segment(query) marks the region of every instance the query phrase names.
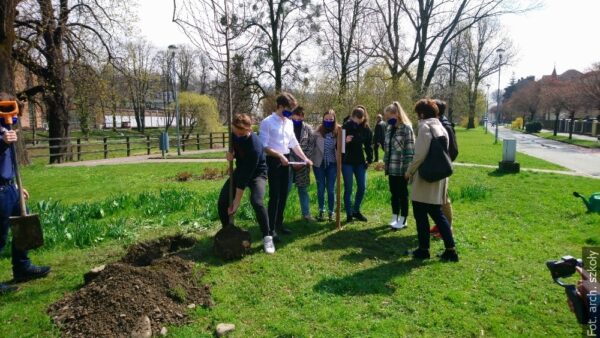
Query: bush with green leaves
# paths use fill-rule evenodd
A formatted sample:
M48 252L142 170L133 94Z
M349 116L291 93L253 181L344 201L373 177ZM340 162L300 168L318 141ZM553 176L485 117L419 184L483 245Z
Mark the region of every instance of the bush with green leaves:
M538 121L532 121L534 122L530 122L526 123L525 128L526 132L529 133L537 133L541 131L543 126L542 127L542 123Z

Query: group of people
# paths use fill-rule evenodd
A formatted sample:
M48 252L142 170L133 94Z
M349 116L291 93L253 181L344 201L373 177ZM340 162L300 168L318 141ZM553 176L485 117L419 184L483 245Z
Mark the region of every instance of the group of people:
M284 226L284 212L289 193L293 184L297 187L302 215L306 221L333 221L335 198L334 188L337 177L337 164L340 160L344 191L343 197L347 223L355 221L368 221L360 208L365 195L367 170L373 159L378 160L379 146L384 150L384 168L389 181L392 215L389 225L394 230L406 228L408 222L409 196L412 202L419 242L418 248L409 253L416 259L429 259L430 232L437 233L443 239L446 250L440 256L443 261L458 261L451 225L452 219L452 210L447 191L448 178L430 182L420 177L419 168L427 156L432 139L439 139L452 161L458 153L453 127L444 116L445 104L442 100L421 99L416 103L415 108L419 121L416 139L410 119L400 104L395 101L384 109L383 115L379 115L374 135L369 126L367 109L360 105L356 106L340 125L337 120L336 112L331 109L324 112L320 124L314 129L304 121L304 110L290 93L281 93L276 99L276 111L261 122L258 135L252 132L252 119L246 114L237 114L232 121L233 152L227 154L228 161L236 160L236 167L231 178L236 189L233 200L229 207L229 180L223 187L219 201L219 213L222 224L226 226L239 207L245 188L250 189L250 200L262 233L265 253L274 253L279 236L290 234L291 230ZM316 219L311 216L308 190L311 166L317 185L318 215ZM269 187L268 207L263 204L267 182ZM436 223L430 230L429 216ZM411 196L407 188L412 182ZM327 208L325 208L325 193L327 193Z

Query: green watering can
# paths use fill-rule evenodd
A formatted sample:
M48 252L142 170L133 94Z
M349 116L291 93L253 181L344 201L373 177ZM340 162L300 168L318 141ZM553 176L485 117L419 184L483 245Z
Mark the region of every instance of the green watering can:
M573 195L582 199L586 206L588 210L588 212L595 212L600 213L600 192L593 193L589 198L590 199L586 199L584 196L577 192L573 192Z

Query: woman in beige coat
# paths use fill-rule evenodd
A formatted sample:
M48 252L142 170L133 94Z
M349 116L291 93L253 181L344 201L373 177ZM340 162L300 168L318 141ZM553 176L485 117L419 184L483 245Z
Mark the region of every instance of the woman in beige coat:
M428 182L419 176L418 170L428 154L432 138L439 138L445 148L448 149L448 135L438 118L439 111L435 101L428 99L423 99L416 102L415 110L419 119L418 134L415 143L415 151L413 161L406 172L405 177L412 180L411 198L413 207L413 212L417 226L419 248L412 252L412 257L420 259L426 259L430 258L429 248L430 244L429 223L429 215L438 226L446 249L441 256L442 261L458 261L454 240L448 221L442 212L441 205L447 203L447 186L448 182L447 178L434 182Z

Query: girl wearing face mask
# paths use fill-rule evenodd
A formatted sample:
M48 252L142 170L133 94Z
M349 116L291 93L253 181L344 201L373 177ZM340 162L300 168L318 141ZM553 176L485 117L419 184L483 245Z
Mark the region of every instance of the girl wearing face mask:
M345 151L342 162L342 172L344 184L344 203L347 216L346 222L351 222L355 219L362 221L367 221L367 218L360 212L360 208L366 189L366 171L373 158L372 133L368 125L368 113L364 106L359 105L354 108L349 119L344 123L343 128L346 132L345 147ZM354 176L356 178L357 188L354 203L352 203L352 193Z
M325 207L324 208L325 190L327 191L328 203L328 220L333 222L333 215L335 200L334 188L337 177L337 164L336 157L337 137L340 127L336 122L335 110L330 109L323 116L322 122L313 135L311 143L312 145L312 157L314 174L317 182L317 193L319 212L318 221L324 221Z
M394 102L384 109L385 120L387 121L387 126L385 131L384 152L384 158L385 174L388 175L389 183L389 187L391 194L392 217L389 225L394 230L401 229L407 227L408 209L408 196L407 181L404 176L413 158L414 152L414 135L411 123L407 115L398 102Z
M303 220L311 222L316 220L311 216L308 192L308 187L310 184L310 168L306 165L293 165L290 174L289 189L291 189L292 183L295 183L298 193ZM293 110L291 117L293 124L295 136L302 150L306 156L310 158L310 142L313 132L312 128L308 124L304 122L304 111L303 107L299 106ZM292 162L298 161L299 162L304 161L295 154L291 154L290 158Z
M236 167L231 177L233 178L235 190L232 206L229 206L229 180L226 181L220 193L218 204L218 209L219 217L223 227L227 226L229 222L229 215L234 215L238 209L246 187L250 190L250 201L253 208L263 236L264 252L271 254L275 252L275 247L273 243L273 227L269 223L267 211L263 203L267 178L267 166L262 142L256 134L252 132L251 125L251 120L249 116L245 114L237 114L232 121L232 127L233 153L227 153L227 160L230 161L236 160Z

